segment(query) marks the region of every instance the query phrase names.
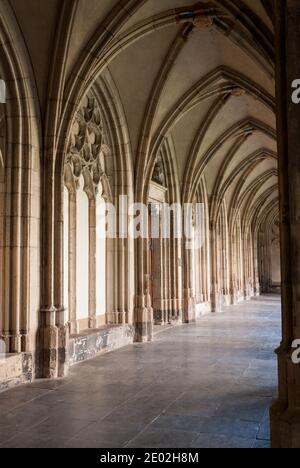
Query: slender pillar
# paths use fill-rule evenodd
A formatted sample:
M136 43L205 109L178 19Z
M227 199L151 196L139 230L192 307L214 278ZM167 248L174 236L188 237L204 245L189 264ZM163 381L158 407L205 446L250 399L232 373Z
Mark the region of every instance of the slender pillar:
M300 339L300 190L300 105L293 104L291 98L293 81L300 78L299 44L300 40L300 2L296 0L276 0L276 62L277 104L280 198L281 218L282 270L282 343L277 351L279 363L279 395L271 410L271 427L272 447L277 448L300 448L300 366L293 364L291 357L292 352L291 347L294 339Z
M217 234L216 229L217 231L217 226L211 226L211 232L210 230L211 238L211 308L212 312L216 313L221 312L222 307L221 306L220 294L219 285L218 259L218 247Z
M137 263L136 278L137 294L135 300L134 320L135 324L135 342L145 342L152 341L153 337L153 310L151 302L150 289L150 276L148 252L149 248L149 244L148 239L144 239L140 237L136 241Z
M96 198L90 198L89 201L89 328L94 330L97 326L96 313L96 259L97 251L96 244L97 240L96 223Z
M256 231L253 235L253 249L252 253L253 257L252 263L253 261L253 278L254 292L254 296L256 297L260 295L259 271L258 262L258 235Z
M17 353L21 352L20 310L20 292L21 286L20 282L21 272L21 202L22 192L21 159L22 149L20 145L15 145L13 164L12 165L12 198L11 207L12 211L11 232L11 273L14 283L13 287L11 290L10 317L11 318L10 322L11 342L10 348L12 353Z
M57 365L58 377L63 377L67 375L69 369L68 358L68 352L69 328L67 318L67 312L64 301L65 280L64 273L64 249L68 249L68 245L64 245L64 221L67 222L64 218L64 194L63 181L56 172L56 178L55 182L57 198L56 199L55 222L54 244L55 248L54 265L54 301L56 312L56 325L58 332L58 363Z
M178 322L182 324L183 318L183 297L182 290L183 280L182 259L182 255L181 240L179 239L175 239L175 259L174 257L175 262L176 280L176 290L177 306L177 310Z
M46 184L45 184L43 197L44 207L42 222L43 222L43 253L42 270L43 274L42 279L42 297L41 318L41 324L39 334L40 343L39 364L39 371L40 377L49 378L56 378L58 375L58 354L59 336L58 329L56 325L56 309L54 305L54 283L53 279L54 267L54 177L52 154L45 154L45 168L44 166Z
M71 335L78 334L78 328L76 310L76 284L77 280L76 269L76 228L76 192L72 192L74 193L70 193L69 204L69 280L70 284L69 291L69 311L70 331Z
M193 277L194 273L193 268L193 263L194 247L191 246L191 240L185 240L185 250L184 255L185 259L184 264L185 271L185 275L184 282L185 280L184 297L184 323L194 323L196 320L196 304L195 293L193 285Z

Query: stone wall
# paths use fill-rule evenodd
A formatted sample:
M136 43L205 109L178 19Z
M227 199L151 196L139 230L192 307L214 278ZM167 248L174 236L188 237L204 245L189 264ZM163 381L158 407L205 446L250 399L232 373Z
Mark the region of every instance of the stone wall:
M75 337L71 337L68 346L69 358L69 362L71 366L73 365L95 357L100 354L104 354L129 345L133 343L134 335L134 328L129 326L111 326L109 327L104 327L98 330L90 331Z
M0 392L8 389L18 385L30 382L34 379L34 364L32 354L28 353L19 354L2 356L0 360Z

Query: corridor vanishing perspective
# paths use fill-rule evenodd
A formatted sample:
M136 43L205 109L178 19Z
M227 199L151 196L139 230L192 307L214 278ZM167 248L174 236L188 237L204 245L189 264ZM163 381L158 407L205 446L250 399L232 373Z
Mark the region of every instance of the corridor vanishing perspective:
M69 377L58 382L42 381L4 393L0 401L0 437L2 446L12 448L100 448L136 447L159 448L266 448L270 446L269 407L277 391L277 362L273 351L280 337L280 296L263 296L239 307L228 307L222 315L203 317L197 324L174 328L156 335L153 344L136 344L79 365L73 368Z
M11 0L0 0L0 409L8 413L0 423L1 443L58 444L56 420L66 413L65 443L90 444L89 425L99 432L99 443L123 445L178 444L178 431L186 444L271 446L275 448L300 448L300 368L294 352L300 342L300 194L300 63L297 46L300 42L300 1L294 0ZM137 418L115 435L109 413L117 412L120 427L133 400ZM48 422L41 419L50 408L53 414ZM271 434L264 438L271 418ZM88 402L82 395L89 388Z

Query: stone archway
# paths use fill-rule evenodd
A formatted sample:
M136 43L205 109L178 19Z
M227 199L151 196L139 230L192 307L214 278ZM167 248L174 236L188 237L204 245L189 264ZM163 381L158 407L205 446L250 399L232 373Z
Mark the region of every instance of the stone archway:
M132 173L129 159L130 149L126 132L126 123L115 86L108 72L105 78L99 78L85 97L74 118L70 136L66 143L64 156L56 161L56 172L64 175L60 181L55 181L60 190L55 192L56 207L55 216L57 225L62 226L61 220L65 219L64 236L60 231L55 231L57 253L54 265L54 280L57 284L55 291L55 309L50 313L55 313L55 326L53 330L57 338L53 342L53 367L55 374L62 376L66 374L69 363L74 363L81 358L74 353L80 340L81 334L107 326L120 326L120 334L114 346L121 346L132 340L133 307L132 300L132 291L134 286L133 249L131 237L123 238L120 231L119 221L122 197L126 197L126 206L132 202ZM105 228L105 212L111 209L114 215L116 232L110 239L98 230ZM101 352L99 348L81 351L86 355ZM83 270L86 272L84 285L79 281ZM58 280L63 273L65 281L58 284ZM84 212L86 217L80 221L80 217ZM87 224L87 228L81 229Z
M39 324L39 319L36 312L39 307L39 294L32 294L32 290L38 290L40 286L39 276L40 272L40 189L42 177L40 127L38 97L36 91L32 66L18 23L8 2L2 2L0 6L0 74L5 83L6 91L6 101L0 104L0 223L0 340L4 343L7 356L6 386L34 379L35 358L40 355L37 346L37 335Z

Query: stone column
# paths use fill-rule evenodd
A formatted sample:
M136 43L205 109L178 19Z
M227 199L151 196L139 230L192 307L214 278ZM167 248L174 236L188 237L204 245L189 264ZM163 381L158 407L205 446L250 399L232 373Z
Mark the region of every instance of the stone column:
M45 155L44 178L45 182L43 195L44 207L42 220L43 226L43 235L42 282L42 301L40 326L39 335L40 346L39 353L39 373L40 377L49 378L56 378L58 375L58 346L59 336L58 329L56 325L56 309L54 305L54 217L54 187L53 154L51 152Z
M260 295L259 271L258 260L258 238L257 231L253 236L254 239L253 244L253 276L254 292L254 296L256 297Z
M69 200L69 288L71 292L69 296L69 312L70 332L72 336L78 333L77 313L76 308L76 253L77 249L76 234L76 192L71 192Z
M234 261L235 255L235 238L233 233L231 240L231 242L229 245L229 284L230 304L233 305L237 304L236 303L235 288L235 274L236 276L235 267L235 259Z
M11 169L11 209L12 217L11 221L10 256L10 273L13 280L13 285L10 291L11 296L10 299L10 353L21 353L21 347L20 314L20 297L21 281L20 283L21 273L20 267L21 261L21 201L22 197L21 176L21 165L22 149L20 145L15 144L12 153L13 159Z
M195 280L195 299L196 305L200 304L201 300L200 299L200 266L199 264L200 260L199 253L199 249L197 248L195 248L194 256Z
M118 278L119 284L118 289L119 293L118 300L119 324L126 326L125 325L129 323L128 293L129 283L128 275L126 271L128 244L127 233L128 235L128 201L126 196L117 194L115 203L118 208L117 215L118 213L118 240L117 238L118 246Z
M211 263L210 256L209 233L208 225L208 221L206 218L205 224L203 252L202 261L203 280L204 290L204 296L203 300L206 304L210 302L210 261ZM207 213L205 216L206 216L207 219Z
M211 312L216 313L221 312L222 307L221 304L219 279L218 266L218 251L217 230L217 226L213 225L210 230L211 240Z
M153 340L153 311L151 303L150 290L150 277L148 253L149 245L148 239L139 238L135 240L136 250L136 255L137 259L136 266L136 284L137 292L135 300L134 320L135 330L135 342L147 342Z
M172 323L172 295L172 282L171 261L171 240L167 238L167 273L168 293L168 302L167 315L167 319L168 323Z
M172 218L171 223L171 229L172 237L170 240L170 271L171 293L171 310L170 321L177 323L179 320L179 312L180 308L178 302L177 282L178 272L178 255L176 245L177 239L174 238L174 224Z
M254 276L253 249L253 235L251 231L249 241L249 291L250 297L254 297L255 296L254 287L255 289Z
M97 240L96 223L96 198L89 198L89 328L93 329L97 328L96 309L96 287L97 289L96 280L96 244Z
M191 244L191 240L186 239L184 247L185 248L184 257L184 272L185 270L184 279L184 323L194 323L196 320L196 305L195 292L193 286L193 258L194 253Z
M300 42L300 2L296 0L276 0L276 67L278 136L281 228L282 262L282 329L283 337L281 345L277 351L279 363L279 395L271 410L271 427L272 447L277 448L300 448L300 366L292 363L291 356L291 346L294 339L300 339L300 191L300 105L293 104L291 98L293 81L300 78L299 46Z
M229 254L228 235L228 231L227 214L226 210L223 211L225 211L223 220L222 239L222 250L223 276L224 274L223 281L223 289L224 301L226 305L230 305L230 296L229 267Z
M55 227L54 240L55 244L54 269L54 302L56 310L56 325L58 332L58 363L57 367L58 377L63 377L67 375L69 367L68 360L68 353L69 329L67 317L67 312L64 303L64 252L64 248L68 249L68 245L64 246L64 229L63 225L64 221L64 194L63 181L57 172L55 183L57 197L55 205L56 206L55 215Z
M239 300L243 299L244 295L244 275L243 254L243 250L241 226L239 222L239 224L237 234L237 268L238 288L237 286L238 294L238 298Z
M243 275L244 290L243 292L244 296L244 300L247 301L250 299L249 290L249 243L247 234L244 233L242 240L243 252L243 259L242 257L243 263L243 271L244 277Z
M163 263L163 271L162 275L163 279L163 287L164 291L163 298L164 296L163 305L163 312L164 324L168 324L168 319L169 297L169 280L168 276L169 272L168 267L168 254L169 256L168 247L168 239L164 239L162 240L163 244L163 254L164 258Z
M164 276L165 270L165 263L163 239L159 239L152 239L151 246L152 262L151 281L153 286L152 291L152 304L154 311L154 321L155 325L165 325L165 280Z
M203 261L203 251L204 247L202 243L201 245L198 251L199 272L199 280L198 278L199 284L199 302L202 303L204 302L204 285L203 287L204 282L204 278ZM203 234L202 236L202 241L203 243Z
M179 323L182 323L183 319L183 297L182 290L183 282L182 259L182 246L181 239L175 239L175 245L174 266L175 282L176 300L177 318Z
M119 239L112 239L108 237L106 239L106 259L104 260L106 264L106 315L105 320L107 325L118 325L119 323L118 301L119 289L119 280L117 268L118 246ZM113 282L109 279L114 278Z
M231 241L229 245L229 267L230 269L229 274L230 290L229 288L231 305L236 305L237 301L236 286L236 279L237 275L236 268L236 227L235 227L230 231L231 233Z
M149 206L149 211L150 223L149 256L151 256L151 269L149 265L150 285L152 285L151 292L151 302L153 309L154 325L165 325L165 310L166 278L166 259L165 242L162 237L161 232L161 209L160 204L151 203Z
M117 194L115 198L115 206L118 206L117 215L117 222L116 226L117 232L117 239L107 239L107 244L111 246L110 251L110 256L107 261L107 267L111 269L110 275L107 270L107 278L111 278L113 274L117 277L115 279L114 304L113 311L109 312L108 323L113 324L121 325L125 326L128 322L128 306L126 305L127 299L126 293L127 289L127 282L128 276L126 273L126 254L128 247L127 241L128 221L126 213L128 212L128 206L126 196ZM110 266L114 264L115 265L114 269Z
M118 306L119 324L124 325L128 322L127 315L125 304L126 285L125 266L125 239L118 239L118 270L119 280L118 293L119 291L118 300Z

